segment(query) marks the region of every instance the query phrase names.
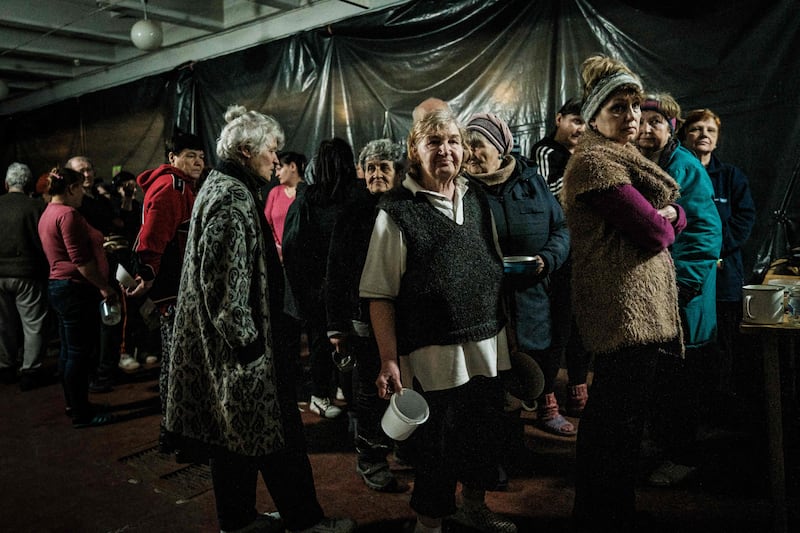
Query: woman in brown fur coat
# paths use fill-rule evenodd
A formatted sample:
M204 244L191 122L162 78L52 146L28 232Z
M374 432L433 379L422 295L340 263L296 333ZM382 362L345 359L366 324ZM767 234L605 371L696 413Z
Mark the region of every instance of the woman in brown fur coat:
M675 271L668 248L687 222L681 208L674 203L678 195L677 183L654 163L641 156L631 142L637 136L643 96L641 82L622 62L604 56L592 56L583 63L584 97L583 116L588 126L566 168L562 196L572 240L573 274L573 303L577 324L586 348L595 356L592 395L581 418L576 453L576 494L573 514L577 531L635 531L635 487L639 450L650 389L659 353L682 354Z

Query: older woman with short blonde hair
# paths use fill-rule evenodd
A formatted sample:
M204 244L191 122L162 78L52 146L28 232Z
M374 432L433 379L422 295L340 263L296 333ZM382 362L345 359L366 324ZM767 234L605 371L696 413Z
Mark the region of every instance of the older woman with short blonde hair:
M412 387L424 396L430 407L430 419L411 436L417 449L415 486L410 505L418 513L417 532L440 532L443 517L451 515L455 521L483 531L516 532L514 523L486 508L484 491L496 485L499 445L496 425L502 416L503 394L497 371L510 369L509 354L500 302L503 267L495 234L488 200L478 186L469 183L462 171L468 149L464 129L451 112L438 110L415 122L407 140L409 171L401 186L383 194L360 284L360 296L370 300L370 314L382 364L376 383L382 399L401 392L404 386ZM455 508L456 484L462 482L463 506Z

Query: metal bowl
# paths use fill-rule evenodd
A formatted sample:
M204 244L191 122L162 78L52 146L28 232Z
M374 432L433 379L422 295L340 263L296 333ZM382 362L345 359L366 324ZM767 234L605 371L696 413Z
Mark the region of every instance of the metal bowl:
M503 257L504 271L507 274L531 274L535 273L539 265L538 261L532 256L508 256Z

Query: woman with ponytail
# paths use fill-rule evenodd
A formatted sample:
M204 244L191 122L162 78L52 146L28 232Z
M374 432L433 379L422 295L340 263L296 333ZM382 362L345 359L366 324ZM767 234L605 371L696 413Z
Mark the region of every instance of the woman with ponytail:
M72 418L74 428L104 425L112 421L110 414L94 412L88 399L89 376L92 365L92 354L100 327L98 306L102 298L110 304L116 303L119 294L109 284L109 269L103 246L103 235L91 226L78 211L84 195L82 175L68 168L52 170L48 178L48 190L51 200L40 219L38 229L43 248L50 267L48 287L49 300L57 316L60 342L59 368L65 395L66 411Z

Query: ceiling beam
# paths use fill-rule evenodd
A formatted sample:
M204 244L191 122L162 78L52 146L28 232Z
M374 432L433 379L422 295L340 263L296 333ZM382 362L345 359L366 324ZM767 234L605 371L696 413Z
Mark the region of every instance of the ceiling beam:
M147 3L147 10L148 18L183 26L214 32L225 30L225 16L222 0L160 0L156 2L151 1ZM110 11L135 20L143 18L142 0L98 0L98 6L108 5Z
M35 93L5 100L0 103L0 116L38 108L65 99L127 83L148 76L168 71L189 61L200 61L216 57L282 38L310 29L324 26L355 16L364 14L363 9L337 0L323 0L310 5L189 42L162 49L114 66L100 69L82 75L78 78L62 82ZM371 0L371 9L379 9L405 4L411 0Z
M71 61L75 59L98 64L110 64L119 60L115 53L115 47L104 44L83 39L76 39L53 34L42 39L41 33L5 27L0 27L0 50L24 54L34 54L49 57L66 59Z
M29 59L15 58L4 56L0 56L0 72L8 72L27 75L34 77L38 74L42 76L69 79L79 76L85 75L96 70L95 66L79 66L69 65L65 63L60 64Z
M289 10L299 8L303 0L250 0L254 3L266 6L275 8L281 10Z

